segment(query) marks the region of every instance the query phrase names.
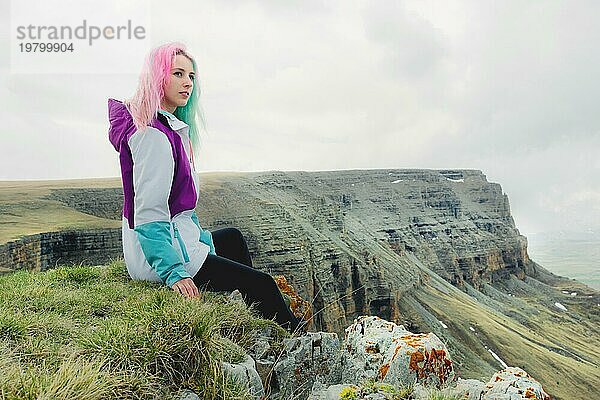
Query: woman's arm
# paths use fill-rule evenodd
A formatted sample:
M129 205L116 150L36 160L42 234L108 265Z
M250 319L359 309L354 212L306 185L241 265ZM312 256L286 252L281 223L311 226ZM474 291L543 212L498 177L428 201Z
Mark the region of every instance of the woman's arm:
M184 268L183 263L172 242L171 233L170 213L168 203L174 172L174 162L170 142L163 132L148 126L144 131L137 132L130 138L129 145L133 157L134 216L135 230L147 261L166 285L171 287L180 280L191 277Z

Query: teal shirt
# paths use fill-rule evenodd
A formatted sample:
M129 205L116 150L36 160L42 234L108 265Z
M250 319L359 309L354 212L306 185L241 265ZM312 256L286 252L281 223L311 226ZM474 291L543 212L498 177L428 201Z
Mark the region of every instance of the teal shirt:
M201 227L197 216L195 212L195 210L192 215L192 219L196 225L197 225L200 231L200 236L199 241L200 241L208 245L209 245L210 249L209 254L216 255L215 247L212 239L212 235L210 231L209 230L205 230Z
M143 252L147 260L150 265L165 284L170 287L179 280L191 277L185 269L182 261L179 256L174 250L171 238L170 223L162 221L157 221L140 225L135 228Z

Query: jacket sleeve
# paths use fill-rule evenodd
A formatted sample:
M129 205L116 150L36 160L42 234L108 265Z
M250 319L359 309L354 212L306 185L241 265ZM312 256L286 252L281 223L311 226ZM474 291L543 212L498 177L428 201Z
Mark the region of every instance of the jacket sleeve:
M129 143L133 160L134 208L134 229L137 234L145 258L165 284L170 287L179 280L191 277L184 268L181 258L173 246L171 232L170 212L168 203L174 172L174 163L171 146L167 137L161 131L148 126L144 131L138 132L132 136Z
M212 239L212 235L210 231L202 228L199 222L199 220L195 211L195 209L192 214L192 219L199 229L200 230L200 234L199 241L208 245L210 248L209 254L216 255L216 252L214 244Z

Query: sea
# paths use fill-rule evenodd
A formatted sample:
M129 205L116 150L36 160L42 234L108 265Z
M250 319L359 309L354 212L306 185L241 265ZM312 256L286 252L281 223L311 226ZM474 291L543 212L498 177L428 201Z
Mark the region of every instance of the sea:
M553 273L580 281L600 291L600 232L591 231L585 232L577 232L559 231L557 232L543 232L532 234L521 233L528 238L528 254L531 259Z

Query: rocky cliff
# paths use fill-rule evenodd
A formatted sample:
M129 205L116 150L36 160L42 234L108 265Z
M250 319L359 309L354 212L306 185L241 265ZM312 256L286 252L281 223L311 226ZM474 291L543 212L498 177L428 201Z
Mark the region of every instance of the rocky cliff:
M80 264L103 264L117 258L122 257L121 229L81 229L76 230L49 232L26 236L20 239L0 245L0 272L22 269L40 271L59 265Z
M321 172L287 172L273 171L257 173L201 174L201 195L198 213L202 226L212 230L234 225L245 234L256 267L275 275L284 274L302 296L312 300L314 315L313 329L341 333L358 315L376 315L404 326L412 332L433 332L443 340L454 355L457 373L466 379L489 376L506 364L522 368L538 378L556 399L573 399L568 388L577 387L580 398L593 398L595 385L600 383L599 360L595 350L600 344L599 293L576 282L552 275L528 257L526 238L519 233L511 216L509 202L499 184L489 182L480 170L413 170L382 169ZM93 199L103 205L96 210L84 190L68 192L54 189L52 199L85 214L103 218L121 218L110 202L122 202L118 192L106 188L93 191Z

